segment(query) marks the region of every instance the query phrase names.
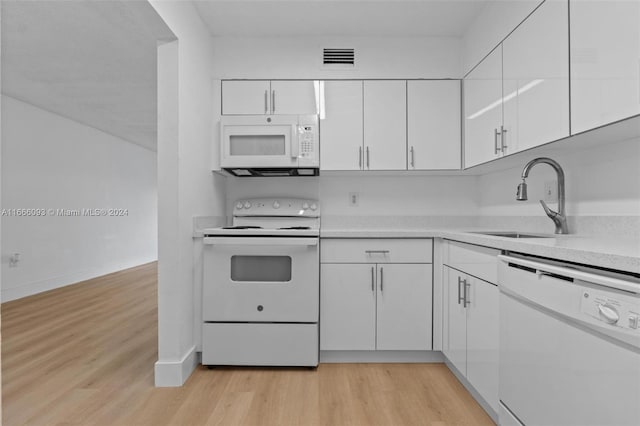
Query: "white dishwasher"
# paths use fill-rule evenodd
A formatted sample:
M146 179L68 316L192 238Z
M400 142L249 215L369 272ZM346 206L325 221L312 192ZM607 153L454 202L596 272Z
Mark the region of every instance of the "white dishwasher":
M501 425L598 426L640 425L640 279L635 276L516 255L501 255L498 270L498 281L500 289L500 361L499 384L500 405L499 420Z

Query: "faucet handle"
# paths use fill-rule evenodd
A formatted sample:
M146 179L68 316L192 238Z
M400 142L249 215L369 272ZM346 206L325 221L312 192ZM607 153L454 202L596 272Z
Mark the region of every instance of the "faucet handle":
M540 202L547 216L553 219L558 215L558 213L550 209L546 203L542 200L540 200Z
M556 227L555 232L557 234L568 234L567 218L563 215L550 209L544 201L540 199L540 202L544 210L548 217L552 219Z

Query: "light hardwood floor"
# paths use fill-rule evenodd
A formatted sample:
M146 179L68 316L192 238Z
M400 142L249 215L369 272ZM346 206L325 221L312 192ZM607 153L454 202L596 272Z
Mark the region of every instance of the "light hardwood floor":
M8 426L25 424L42 425L276 425L473 425L494 424L443 364L321 364L317 370L261 368L198 368L182 388L153 388L153 365L157 358L157 296L156 267L153 263L2 305L2 349L3 425Z

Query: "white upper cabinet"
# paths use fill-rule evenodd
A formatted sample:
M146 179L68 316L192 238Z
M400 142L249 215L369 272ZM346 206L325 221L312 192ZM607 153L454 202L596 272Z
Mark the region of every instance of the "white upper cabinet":
M366 80L364 84L364 170L407 170L406 130L407 126L406 103L406 81L402 80L383 81L379 80Z
M464 82L465 150L465 167L470 167L500 157L506 149L502 148L503 144L501 131L502 119L502 48L501 45L495 49L466 76Z
M320 164L321 170L362 170L364 158L363 133L363 81L349 81L326 81L321 83L323 88L320 92L324 94L324 111L320 115L321 151L321 159Z
M640 113L640 2L615 0L599 1L572 1L570 2L571 72L571 129L574 134L626 118Z
M292 81L275 80L271 82L271 114L291 115L318 114L320 105L319 92L319 82L306 80Z
M407 82L407 123L408 157L407 161L409 170L427 170L460 169L461 165L461 129L460 80L415 80Z
M505 153L513 153L569 136L569 69L568 50L568 0L562 1L546 1L509 36L503 41L503 138L506 149Z
M222 82L222 114L229 115L260 115L269 114L290 115L317 114L319 107L319 82L311 80L281 80L275 81L261 80L257 81L251 80L227 80Z
M268 114L270 110L270 81L222 81L222 114L231 115L236 115L249 114L253 115Z

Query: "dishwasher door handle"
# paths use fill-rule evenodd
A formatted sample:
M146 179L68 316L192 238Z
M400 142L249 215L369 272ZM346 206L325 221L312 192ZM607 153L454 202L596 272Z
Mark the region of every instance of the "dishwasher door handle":
M527 270L539 276L548 275L571 280L578 280L603 286L635 293L640 295L640 283L630 281L604 275L588 272L570 267L560 266L543 262L506 255L498 255L499 260L509 265L511 264L523 267L519 269Z

